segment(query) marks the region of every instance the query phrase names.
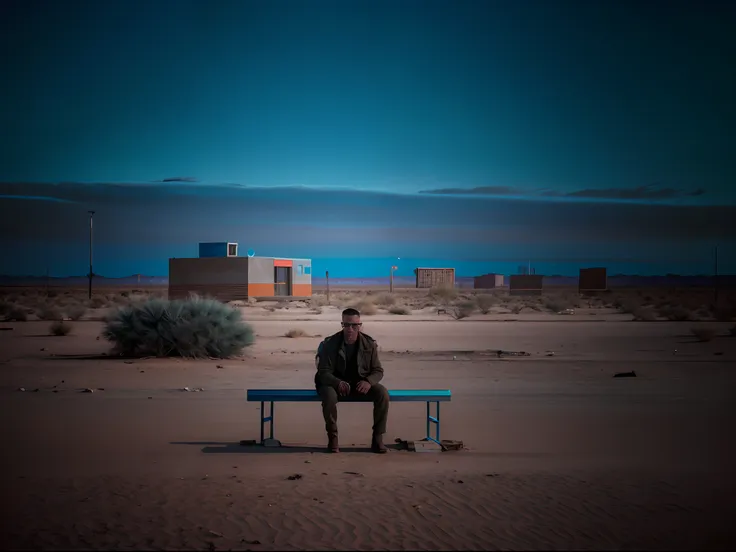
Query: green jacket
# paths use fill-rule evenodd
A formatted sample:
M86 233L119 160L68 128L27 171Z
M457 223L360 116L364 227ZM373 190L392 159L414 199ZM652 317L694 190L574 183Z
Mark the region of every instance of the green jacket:
M315 376L315 386L329 386L336 388L346 375L346 362L343 332L340 331L324 339L318 348L317 359L317 372ZM358 373L361 378L374 386L382 380L384 372L378 355L377 344L373 338L361 332L358 338L358 354L357 361Z

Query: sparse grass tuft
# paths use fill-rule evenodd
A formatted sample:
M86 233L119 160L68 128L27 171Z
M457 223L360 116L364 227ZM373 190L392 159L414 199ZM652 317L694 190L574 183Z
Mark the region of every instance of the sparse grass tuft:
M49 328L50 333L55 336L65 336L69 334L72 330L72 326L66 322L60 320L52 322Z
M659 315L671 321L693 321L695 317L692 312L685 308L681 306L662 306L659 311Z
M388 309L389 313L396 315L408 315L412 312L407 307L398 305L394 305L396 306L393 306Z
M307 337L309 335L302 329L298 328L294 328L289 330L284 334L284 337L291 338Z
M708 342L713 340L717 336L717 332L714 328L700 327L695 327L691 328L691 333L696 337L698 341L703 342Z

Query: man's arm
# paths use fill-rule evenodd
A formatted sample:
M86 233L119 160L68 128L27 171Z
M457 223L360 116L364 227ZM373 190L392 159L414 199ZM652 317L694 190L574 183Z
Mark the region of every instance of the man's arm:
M320 385L332 387L336 389L341 381L341 380L334 375L334 368L332 364L330 352L326 351L327 346L322 348L322 350L319 359L317 375L317 380Z
M378 383L382 380L384 373L379 357L377 344L372 342L371 360L370 371L365 379L369 384L374 385Z

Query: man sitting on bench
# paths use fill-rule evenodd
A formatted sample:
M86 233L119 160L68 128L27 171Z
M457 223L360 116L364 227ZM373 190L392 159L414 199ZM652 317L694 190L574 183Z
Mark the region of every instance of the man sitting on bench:
M337 404L342 397L357 398L373 402L373 432L371 444L372 451L378 453L389 452L383 442L383 434L385 433L389 407L389 394L385 387L379 383L383 377L383 370L379 357L375 340L361 331L362 324L359 311L349 307L342 312L342 331L329 336L320 344L317 355L317 372L315 376L315 383L322 402L323 413L328 440L328 449L335 453L339 452L337 420Z

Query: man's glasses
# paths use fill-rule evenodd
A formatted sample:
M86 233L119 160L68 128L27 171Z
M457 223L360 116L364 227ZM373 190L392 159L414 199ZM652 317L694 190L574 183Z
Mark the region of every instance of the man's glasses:
M358 328L363 325L361 324L363 323L350 323L342 322L342 327L345 328Z

